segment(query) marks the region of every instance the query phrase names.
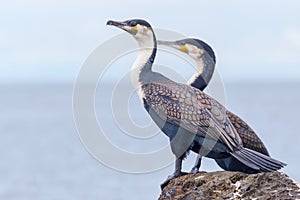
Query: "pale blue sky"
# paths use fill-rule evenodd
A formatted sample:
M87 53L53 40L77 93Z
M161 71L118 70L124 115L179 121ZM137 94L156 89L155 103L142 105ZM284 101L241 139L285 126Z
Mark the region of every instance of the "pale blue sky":
M225 81L245 80L250 81L263 80L267 81L272 80L282 81L291 80L300 80L300 2L295 0L279 1L241 1L237 0L217 1L182 1L178 3L169 0L161 1L155 0L147 1L124 1L112 0L105 2L97 1L55 0L37 1L33 0L23 1L16 1L2 1L0 9L0 66L1 70L0 77L1 82L52 81L73 81L82 64L92 50L112 36L119 34L120 30L108 27L104 24L109 19L123 20L131 18L145 18L156 28L163 28L177 31L185 35L203 39L212 45L217 55L217 66Z

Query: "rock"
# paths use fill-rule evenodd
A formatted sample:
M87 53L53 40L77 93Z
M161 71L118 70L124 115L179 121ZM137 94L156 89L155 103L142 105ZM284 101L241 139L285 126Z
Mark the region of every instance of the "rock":
M300 199L300 186L285 174L281 172L264 173L254 174L246 174L238 172L219 171L221 172L200 172L196 174L190 174L182 176L172 180L164 188L158 200L189 200L212 199L265 199L263 200L272 199Z

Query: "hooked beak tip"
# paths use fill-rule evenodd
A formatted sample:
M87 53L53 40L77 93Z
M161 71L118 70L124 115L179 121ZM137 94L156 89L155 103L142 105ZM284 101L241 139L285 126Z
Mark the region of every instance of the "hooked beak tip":
M110 21L107 21L106 25L112 25L113 21L109 20Z
M115 21L114 21L111 20L107 21L106 25L111 26L115 26L119 25L119 23Z

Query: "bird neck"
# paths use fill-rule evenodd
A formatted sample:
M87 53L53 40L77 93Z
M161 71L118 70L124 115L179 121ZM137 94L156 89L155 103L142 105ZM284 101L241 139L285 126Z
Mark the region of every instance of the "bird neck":
M152 67L156 54L157 48L157 44L156 39L154 33L149 31L149 34L141 39L136 39L138 43L139 47L138 51L138 55L132 67L131 74L131 78L133 82L134 86L140 86L150 81L151 81Z
M190 80L187 83L193 87L200 89L202 91L206 88L208 84L212 77L215 67L215 62L213 58L207 53L205 53L200 57L199 57L196 59L195 60L197 64L197 70Z

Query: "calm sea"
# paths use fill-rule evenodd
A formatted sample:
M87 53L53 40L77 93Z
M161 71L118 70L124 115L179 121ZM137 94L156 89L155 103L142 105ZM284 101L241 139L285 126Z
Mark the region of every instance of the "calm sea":
M72 84L40 84L28 84L0 85L1 92L0 101L0 155L1 159L0 168L0 199L10 200L15 199L67 199L78 200L87 199L91 200L108 199L112 200L127 199L135 200L146 199L157 199L160 193L160 184L173 170L173 164L161 170L144 174L133 174L116 171L99 163L88 153L80 141L74 124L72 110ZM227 106L231 110L238 114L252 126L264 142L272 156L289 164L282 170L296 181L300 182L300 163L299 159L300 147L299 119L300 111L300 83L230 83L226 84ZM112 130L111 141L128 150L145 149L150 150L155 147L146 145L138 140L123 140L122 132L116 128L110 118L102 115L108 111L104 111L98 106L98 115L102 116L108 130ZM143 107L133 98L129 111L135 120L144 119L144 113L139 111ZM205 171L221 170L212 160L204 159L201 169ZM196 156L192 153L185 163L184 169L189 170ZM166 144L169 140L161 134L157 143ZM98 102L105 97L97 96Z

